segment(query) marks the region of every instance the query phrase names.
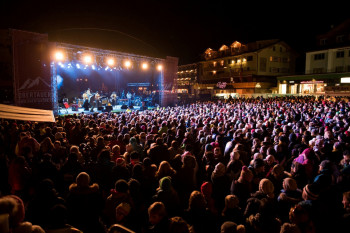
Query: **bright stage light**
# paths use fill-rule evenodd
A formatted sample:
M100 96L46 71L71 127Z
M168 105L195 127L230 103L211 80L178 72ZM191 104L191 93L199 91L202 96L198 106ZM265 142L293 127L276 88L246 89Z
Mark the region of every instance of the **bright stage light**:
M76 64L77 69L80 69L80 65L78 64Z
M164 68L163 67L162 65L158 65L157 68L158 71L160 71Z
M92 64L92 69L95 70L95 66L93 65Z
M148 68L148 64L147 63L143 63L142 66L143 69L147 69Z
M131 64L131 62L129 61L125 61L124 65L125 65L126 68L130 68Z
M86 64L88 64L92 62L92 57L90 55L86 55L86 57L85 55L83 59Z
M58 61L63 61L64 60L64 56L62 52L59 51L55 53L55 59Z
M109 58L107 61L108 66L112 66L116 63L115 62L113 58Z

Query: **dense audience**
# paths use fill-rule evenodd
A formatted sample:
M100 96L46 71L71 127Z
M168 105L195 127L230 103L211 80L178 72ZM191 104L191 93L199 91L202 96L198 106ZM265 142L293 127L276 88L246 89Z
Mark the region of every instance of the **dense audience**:
M25 122L1 119L0 128L0 232L88 232L94 233L131 232L151 233L195 232L275 233L298 232L305 233L340 232L350 227L350 103L348 98L305 97L250 98L213 102L201 102L180 106L141 111L129 111L118 113L76 114L56 117L56 123Z

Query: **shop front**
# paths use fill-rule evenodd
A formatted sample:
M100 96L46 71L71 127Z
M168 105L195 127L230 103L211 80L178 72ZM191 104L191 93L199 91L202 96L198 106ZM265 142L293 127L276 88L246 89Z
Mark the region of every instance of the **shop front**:
M278 94L285 94L308 95L327 95L328 90L332 90L336 87L343 86L343 87L350 86L350 84L344 83L340 81L346 77L350 77L350 73L335 73L333 74L319 74L307 75L291 76L287 76L277 77L278 83Z

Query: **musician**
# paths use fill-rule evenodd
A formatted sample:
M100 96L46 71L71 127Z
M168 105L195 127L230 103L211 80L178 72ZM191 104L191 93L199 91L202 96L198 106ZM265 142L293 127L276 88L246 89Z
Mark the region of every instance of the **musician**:
M127 96L128 102L128 106L131 106L132 103L131 102L132 95L129 91L126 96Z
M95 95L95 99L96 101L100 99L100 93L99 95L98 90Z
M115 91L113 91L110 97L111 99L112 106L115 106L117 101L117 95Z
M85 99L82 106L86 112L87 111L88 111L90 106L89 101L88 99Z
M95 107L97 107L98 108L100 104L100 93L99 95L98 90L95 94L91 95L90 100L91 110L89 111L93 112Z

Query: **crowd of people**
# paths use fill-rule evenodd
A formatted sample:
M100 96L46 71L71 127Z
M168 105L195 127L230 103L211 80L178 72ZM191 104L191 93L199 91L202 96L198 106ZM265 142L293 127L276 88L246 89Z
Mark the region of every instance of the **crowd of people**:
M301 97L247 98L212 102L199 102L187 105L150 110L113 113L76 114L57 117L54 123L1 120L0 130L0 226L1 232L40 232L55 233L64 232L109 233L115 232L168 233L182 232L283 233L292 232L301 233L346 232L350 226L350 100L346 98L333 98L305 96Z

